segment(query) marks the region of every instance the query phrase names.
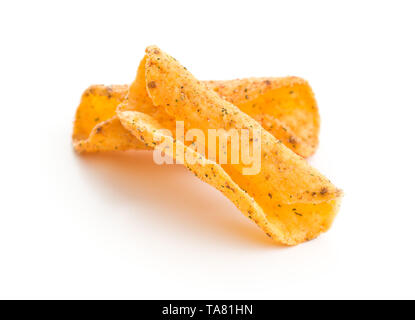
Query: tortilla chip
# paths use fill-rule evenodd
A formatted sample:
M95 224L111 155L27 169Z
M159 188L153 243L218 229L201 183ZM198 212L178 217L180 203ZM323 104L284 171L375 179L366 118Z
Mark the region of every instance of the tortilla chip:
M191 147L182 145L181 141L163 134L159 129L169 129L174 133L171 120L184 121L185 130L192 128L201 129L208 137L208 129L247 129L253 134L254 129L261 133L261 170L257 175L243 175L244 166L240 164L229 164L221 165L198 155L207 166L190 164L186 160L185 165L199 177L221 191L246 215L251 218L275 241L288 245L294 245L314 238L329 228L338 210L342 194L331 182L267 131L256 121L233 104L223 99L211 89L199 81L174 59L153 46L146 49L147 54L140 66L136 81L131 86L128 101L119 107L117 114L123 126L144 143L150 146L157 146L158 138L173 139L173 144L194 152ZM148 99L145 103L136 97L141 97L144 90L148 91ZM215 171L214 175L209 175L209 170Z
M80 153L85 152L138 149L148 149L124 128L115 114L115 109L121 102L125 101L128 90L127 86L118 85L110 86L96 85L90 87L83 93L80 105L77 110L75 119L72 139L75 150Z
M297 77L287 77L283 78L252 78L239 80L223 81L209 81L208 86L219 94L221 97L230 102L259 122L263 127L292 150L296 153L304 157L308 157L315 153L318 146L318 141L320 125L320 118L316 101L312 90L307 81Z
M305 80L295 77L288 77L284 78L255 78L226 81L208 81L204 82L208 87L215 91L225 99L231 102L260 123L263 127L296 153L304 157L309 157L315 152L318 145L318 140L320 121L317 105L311 88ZM146 148L140 143L134 143L129 134L122 134L118 121L114 116L116 107L125 100L128 92L128 85L110 86L97 85L89 87L84 93L76 115L73 138L75 149L79 152L138 149ZM140 101L143 106L141 111L148 114L156 111L145 91L135 91L136 106ZM111 125L107 124L107 135L112 141L103 141L102 136L96 136L96 131L91 130L95 127L100 127L102 122L112 118ZM145 69L141 67L138 72ZM114 132L113 136L109 135ZM168 116L164 113L168 120Z

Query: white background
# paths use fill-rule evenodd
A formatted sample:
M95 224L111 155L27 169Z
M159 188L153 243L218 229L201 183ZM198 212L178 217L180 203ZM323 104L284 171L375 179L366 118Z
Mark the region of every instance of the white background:
M242 1L2 1L0 5L1 175L0 238L0 298L358 298L415 298L415 256L414 163L415 8L412 1ZM119 84L132 82L146 45L156 44L179 60L200 79L230 79L239 77L296 75L309 80L316 94L322 117L321 142L318 153L309 161L346 192L342 207L331 230L316 240L291 248L276 246L216 190L198 180L180 166L155 166L151 154L107 154L79 157L71 148L72 122L82 91L91 84Z

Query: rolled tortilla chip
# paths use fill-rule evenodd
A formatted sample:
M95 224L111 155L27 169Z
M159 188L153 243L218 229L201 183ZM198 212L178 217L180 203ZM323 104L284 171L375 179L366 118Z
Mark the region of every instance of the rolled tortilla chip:
M314 153L318 145L318 140L320 121L316 100L310 86L305 80L295 77L288 77L284 78L255 78L225 81L206 81L205 84L225 99L233 103L260 123L263 127L296 153L304 157L309 157ZM128 85L116 85L110 86L96 85L88 88L82 96L81 102L77 110L74 126L73 142L75 149L79 152L87 152L136 149L147 149L142 143L132 140L132 136L123 132L118 120L115 116L115 109L121 102L125 101L128 91ZM142 102L147 112L154 107L146 92L135 93L135 99ZM105 132L100 130L105 127Z
M116 107L125 100L128 90L128 86L116 85L110 86L96 85L90 87L83 93L80 105L77 110L74 124L72 140L75 150L80 153L85 152L89 152L137 149L149 149L126 130L121 124L115 113Z
M171 119L184 122L185 129L198 128L208 136L208 129L245 129L251 132L260 131L261 145L261 171L255 175L244 175L244 164L221 164L207 159L200 155L205 163L214 168L215 174L210 176L208 168L193 165L185 161L185 165L199 177L221 191L247 216L252 218L271 238L282 244L293 245L312 239L329 229L340 205L342 191L338 189L326 178L267 131L256 121L233 104L223 99L214 91L199 81L174 59L163 52L155 46L146 49L147 54L140 66L136 81L131 86L127 102L119 106L117 114L124 127L148 146L156 146L158 142L156 138L164 135L159 129L172 129ZM144 90L148 91L148 102L136 98L141 97ZM172 137L174 144L182 144L176 137ZM187 149L193 149L189 146L183 146Z

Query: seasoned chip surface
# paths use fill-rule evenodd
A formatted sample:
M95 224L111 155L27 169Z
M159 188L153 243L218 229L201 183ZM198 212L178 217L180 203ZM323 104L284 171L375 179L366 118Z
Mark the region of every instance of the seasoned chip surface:
M156 145L155 136L163 134L157 130L166 127L171 119L164 122L169 117L179 121L184 121L185 129L198 128L206 132L210 128L259 130L261 134L261 170L258 174L250 176L243 175L243 166L239 164L230 164L222 165L206 159L203 161L214 168L216 176L210 176L204 166L185 165L199 177L221 191L228 189L224 194L246 215L256 222L268 235L278 242L288 245L294 245L314 238L329 228L338 210L342 193L331 182L262 127L258 122L231 103L223 99L213 90L199 81L175 60L156 47L149 47L146 51L147 55L137 74L137 79L131 87L130 96L134 91L141 92L146 88L148 95L156 109L146 112L146 108L134 98L129 98L127 104L118 108L118 116L125 128L147 145ZM239 205L243 198L249 205ZM175 145L182 142L174 140Z
M305 80L295 77L288 77L284 78L255 78L224 81L208 81L204 83L226 100L231 102L260 123L263 127L296 153L304 157L311 156L317 149L320 123L317 105L311 88ZM146 147L131 140L131 135L119 131L119 124L115 114L116 107L125 100L128 93L128 85L118 85L110 86L96 85L88 88L83 95L76 115L73 138L75 149L79 152L86 152L133 149L142 149ZM130 98L135 100L141 111L155 115L157 112L165 117L164 121L174 121L162 110L157 110L148 97L146 90L135 90L135 81L132 86ZM105 140L92 129L99 126L112 117L111 124L106 131ZM138 73L144 72L144 66L139 68ZM137 78L143 78L144 75L137 74ZM144 58L142 63L146 63Z

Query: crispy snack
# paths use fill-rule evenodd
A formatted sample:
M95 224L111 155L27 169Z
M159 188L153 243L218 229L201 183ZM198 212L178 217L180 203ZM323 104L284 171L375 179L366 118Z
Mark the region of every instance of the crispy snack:
M331 182L267 131L257 122L234 105L223 99L211 89L199 81L173 58L162 52L159 48L153 46L146 49L147 54L140 65L136 80L131 86L128 100L118 108L117 114L123 126L146 145L155 146L159 144L160 138L167 140L171 139L175 147L181 147L196 153L190 146L183 146L179 139L164 134L160 129L172 129L170 120L184 121L185 129L194 128L202 129L207 137L207 130L212 128L223 129L248 129L252 133L255 129L261 133L261 171L255 175L243 175L243 164L231 164L221 165L205 158L200 154L194 155L204 160L202 165L192 164L185 160L185 165L204 181L210 184L222 192L247 216L254 221L274 240L286 245L294 245L314 238L329 228L338 210L342 194ZM144 91L148 91L148 96L144 102L141 97ZM173 152L166 150L174 157Z
M115 114L115 110L118 105L125 100L128 90L128 86L116 85L110 86L96 85L88 88L84 93L80 104L77 110L75 119L72 139L75 150L79 152L90 152L116 150L141 149L146 149L145 145L128 132L124 128Z
M305 80L295 77L288 77L284 78L255 78L226 81L208 81L203 83L259 122L263 127L292 150L303 157L309 157L314 153L318 145L318 140L320 121L317 105L311 88ZM96 85L88 88L84 93L76 115L73 138L75 149L79 152L86 152L135 149L141 149L145 148L142 143L132 140L132 136L123 131L115 114L116 107L125 100L128 92L128 85L118 85L110 86ZM153 112L154 107L145 90L135 94L135 100L142 101L145 106L145 112ZM100 130L105 127L105 131Z
M208 86L219 94L221 97L230 102L259 122L263 127L292 150L296 153L304 157L308 157L315 153L318 145L318 140L320 125L320 119L317 104L312 90L307 81L297 77L286 77L284 78L252 78L239 80L223 81L211 81L207 82Z

